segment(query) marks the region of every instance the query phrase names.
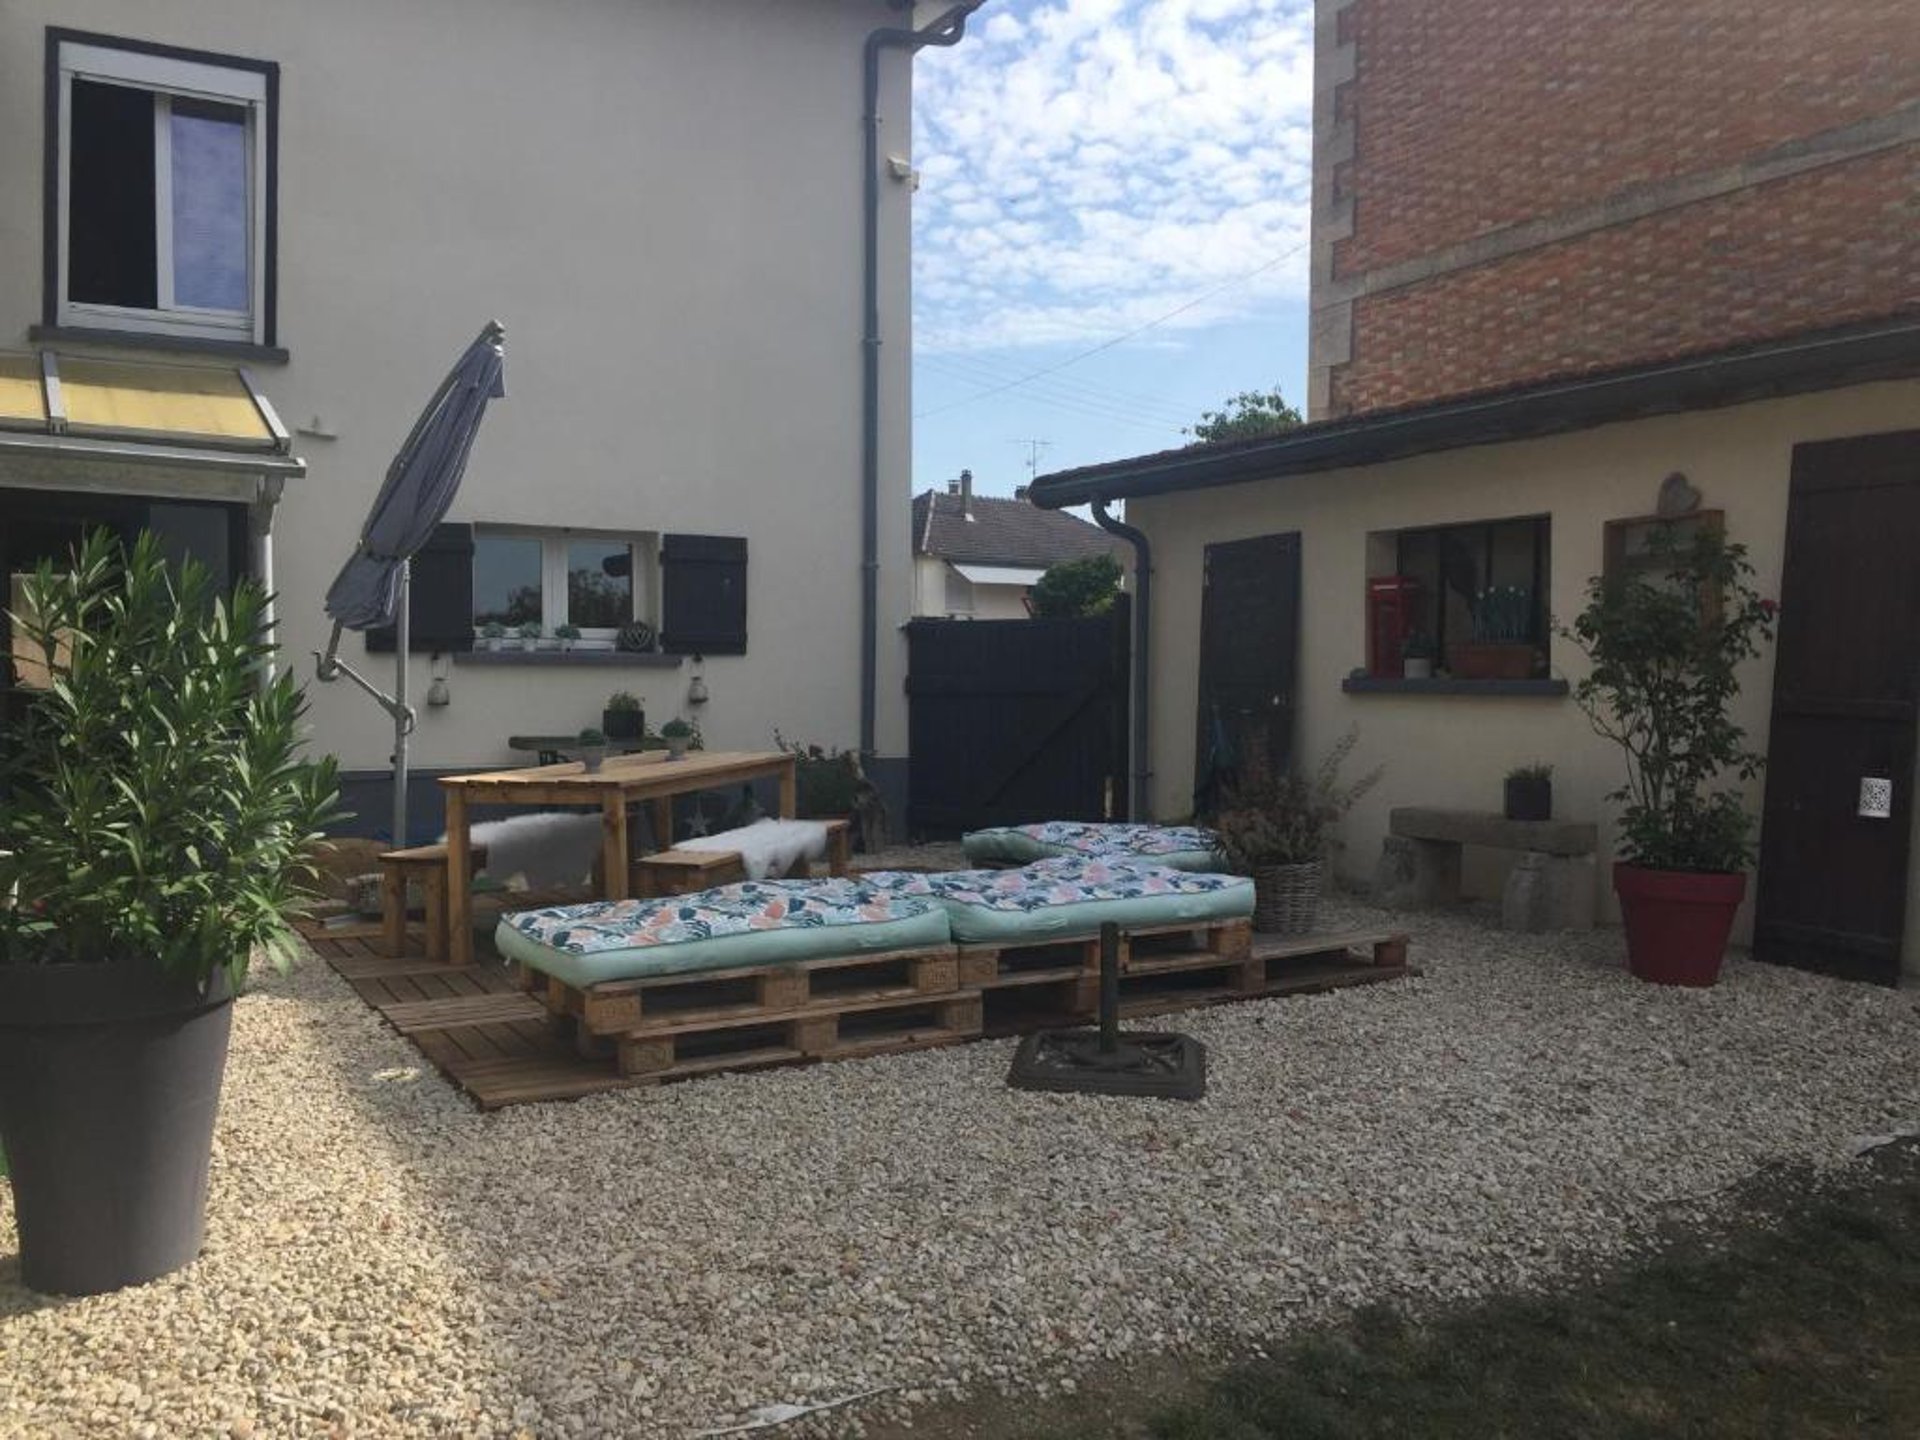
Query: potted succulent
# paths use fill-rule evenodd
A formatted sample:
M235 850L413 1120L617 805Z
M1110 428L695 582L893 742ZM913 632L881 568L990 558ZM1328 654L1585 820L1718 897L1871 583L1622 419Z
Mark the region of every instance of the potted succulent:
M1278 774L1257 754L1244 764L1238 782L1228 787L1213 821L1230 868L1255 880L1255 930L1296 934L1311 932L1314 926L1326 859L1332 844L1332 827L1382 777L1380 768L1344 786L1338 773L1358 741L1358 727L1349 730L1322 760L1311 779L1294 772Z
M542 627L538 621L528 621L520 624L515 631L521 642L522 649L526 651L537 651L542 633Z
M15 641L36 647L52 679L9 729L0 805L0 1138L11 1168L24 1283L36 1291L88 1295L146 1281L192 1261L202 1242L213 1128L225 1064L232 1000L256 952L284 964L294 951L287 920L336 794L334 762L299 759L305 699L287 669L266 681L268 597L248 580L224 596L204 564L169 561L159 541L145 533L128 549L103 532L88 537L66 569L43 563L25 585Z
M579 627L571 624L562 624L554 627L554 636L560 643L560 649L564 652L571 652L579 640L581 633Z
M608 738L620 740L638 740L644 735L644 714L640 698L625 690L616 692L609 697L603 710L602 729Z
M622 652L635 653L648 653L654 650L657 640L655 628L647 622L636 620L620 626L616 634L616 648Z
M481 627L480 633L487 651L497 651L502 649L507 632L505 625L498 621L489 621Z
M1533 590L1519 586L1494 586L1481 589L1473 599L1471 640L1449 644L1448 664L1455 677L1473 679L1526 679L1534 674L1536 652L1532 641L1535 614Z
M1726 782L1753 780L1765 763L1728 712L1739 689L1739 670L1771 637L1776 605L1754 592L1745 549L1711 528L1697 527L1685 542L1665 527L1652 533L1653 567L1621 578L1589 580L1586 607L1562 633L1587 655L1592 668L1572 691L1598 734L1622 747L1627 783L1606 797L1621 805L1621 856L1612 874L1625 921L1630 969L1640 978L1668 984L1711 985L1717 978L1752 857L1751 820L1740 791Z
M679 760L684 758L693 736L693 727L685 720L677 717L666 722L661 728L660 734L667 743L670 760Z
M585 773L591 774L599 772L608 752L607 736L599 729L588 727L578 732L577 743Z
M1503 780L1503 812L1506 819L1518 821L1544 821L1552 819L1552 765L1538 762L1511 769Z
M1414 631L1405 638L1402 648L1403 674L1405 678L1420 679L1431 678L1437 650L1432 637L1421 631Z

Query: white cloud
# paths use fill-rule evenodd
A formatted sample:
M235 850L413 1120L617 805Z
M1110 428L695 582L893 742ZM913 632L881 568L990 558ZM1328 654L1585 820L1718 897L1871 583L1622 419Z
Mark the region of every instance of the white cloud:
M1259 316L1277 299L1304 292L1310 179L1312 0L994 0L958 48L924 51L916 63L916 157L924 182L915 200L916 345L930 351L1099 341L1153 320L1223 285L1226 289L1168 323L1168 331ZM1235 281L1296 248L1298 253L1241 284Z

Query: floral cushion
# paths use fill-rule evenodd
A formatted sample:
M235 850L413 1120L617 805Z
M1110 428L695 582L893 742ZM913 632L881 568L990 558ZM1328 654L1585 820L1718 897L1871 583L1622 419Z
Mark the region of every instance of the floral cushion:
M1189 870L1205 870L1220 863L1217 835L1200 827L1055 821L1020 826L996 827L967 834L963 840L968 859L1024 861L1062 855L1134 856Z
M874 887L852 879L748 881L677 897L590 902L503 915L495 940L504 954L575 984L737 966L778 963L865 951L946 944L950 938L944 912L933 899Z
M868 872L860 882L896 896L932 898L945 906L956 941L1037 942L1096 932L1103 921L1142 927L1235 918L1252 914L1252 883L1244 877L1183 871L1119 856L1067 856L1038 861L1019 869L961 871L927 874L908 872Z

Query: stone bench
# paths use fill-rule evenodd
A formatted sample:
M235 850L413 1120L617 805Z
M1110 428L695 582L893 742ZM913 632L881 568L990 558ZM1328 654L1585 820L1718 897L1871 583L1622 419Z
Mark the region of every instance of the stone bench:
M1500 813L1399 806L1390 811L1389 828L1375 876L1374 897L1384 907L1399 909L1449 905L1460 900L1462 846L1471 845L1522 852L1508 878L1502 896L1502 924L1505 929L1529 932L1592 928L1595 919L1597 828L1593 823L1566 821L1510 821Z

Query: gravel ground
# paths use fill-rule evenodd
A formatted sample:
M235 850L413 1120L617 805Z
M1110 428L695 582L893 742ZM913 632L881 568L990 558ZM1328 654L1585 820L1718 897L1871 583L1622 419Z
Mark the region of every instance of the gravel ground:
M134 1292L73 1302L40 1301L19 1288L8 1190L0 1185L0 1433L11 1435L681 1435L743 1419L753 1407L891 1387L878 1404L893 1410L960 1386L1071 1386L1074 1367L1145 1349L1244 1345L1368 1297L1453 1297L1542 1279L1626 1248L1649 1222L1713 1210L1724 1187L1774 1160L1840 1163L1852 1137L1920 1117L1920 1020L1913 997L1737 962L1713 992L1661 991L1624 975L1617 932L1553 939L1504 935L1469 917L1413 917L1420 982L1197 1012L1176 1022L1209 1046L1212 1090L1200 1105L1020 1094L1003 1087L1011 1042L708 1081L484 1116L472 1110L316 960L241 1000L215 1162L208 1251L187 1271ZM814 1435L858 1428L850 1410L793 1427ZM1342 903L1326 919L1360 924L1380 917Z

